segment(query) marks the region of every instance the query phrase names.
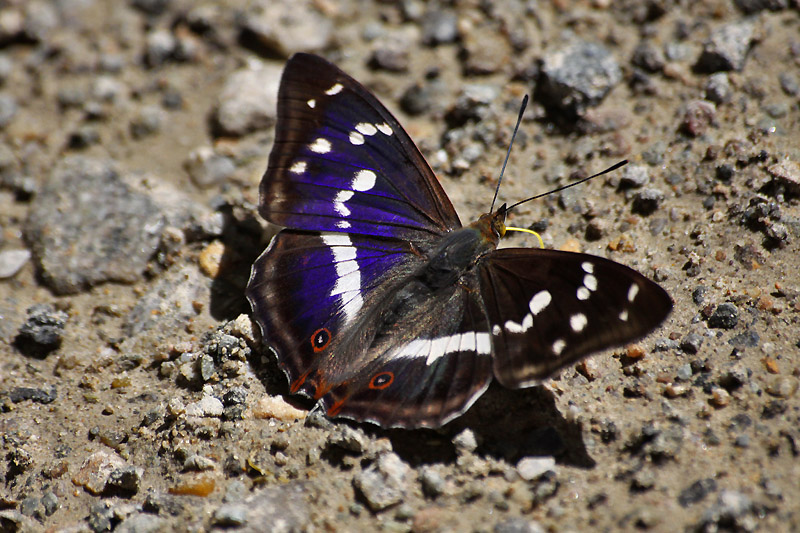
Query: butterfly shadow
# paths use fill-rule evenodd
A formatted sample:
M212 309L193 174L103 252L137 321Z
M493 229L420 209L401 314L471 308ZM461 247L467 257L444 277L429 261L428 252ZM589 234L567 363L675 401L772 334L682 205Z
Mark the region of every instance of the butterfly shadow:
M494 382L466 413L438 430L408 430L396 429L382 430L391 441L395 452L412 465L454 461L457 455L452 439L467 428L474 433L478 444L477 454L514 464L520 459L527 456L554 456L559 464L591 469L596 463L589 454L584 442L582 426L579 422L567 420L559 411L553 393L541 386L518 390L509 390Z
M231 320L243 313L250 314L250 308L244 295L252 264L264 249L268 240L278 230L272 227L272 232L266 232L259 222L255 213L238 209L230 203L219 208L224 220L221 233L217 238L224 245L222 255L219 259L219 274L213 277L209 307L209 312L214 319L220 321Z

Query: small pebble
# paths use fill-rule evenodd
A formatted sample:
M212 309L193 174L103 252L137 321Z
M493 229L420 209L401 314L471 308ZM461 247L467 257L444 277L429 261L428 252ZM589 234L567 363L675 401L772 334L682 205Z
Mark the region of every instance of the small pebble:
M548 471L554 471L555 467L555 459L552 457L525 457L518 462L516 468L518 473L523 480L530 481L536 479Z
M26 249L20 249L18 250L5 250L0 253L0 279L4 279L11 278L20 271L29 260L32 254Z
M713 387L711 397L709 401L714 407L721 408L726 406L730 403L731 399L730 394L725 389L718 387Z

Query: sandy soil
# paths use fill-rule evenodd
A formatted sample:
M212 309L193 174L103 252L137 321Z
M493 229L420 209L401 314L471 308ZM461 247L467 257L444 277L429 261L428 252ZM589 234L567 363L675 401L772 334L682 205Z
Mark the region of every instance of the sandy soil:
M797 391L800 372L800 148L800 17L794 1L616 2L302 2L239 1L197 4L187 0L103 0L7 1L0 7L0 241L0 300L0 531L133 531L230 529L252 531L800 531L800 403ZM288 396L286 381L253 329L243 292L252 262L274 232L257 215L257 188L273 139L274 91L285 57L301 49L323 54L368 86L392 109L429 159L464 222L487 210L522 94L536 95L508 167L500 198L512 202L629 158L627 169L523 207L512 222L539 228L547 245L610 257L656 279L674 298L674 313L636 347L605 352L533 389L512 392L494 385L465 415L438 431L398 431L306 415L311 404ZM580 102L582 86L598 93L572 110L544 100L545 75L569 47L604 52L596 78L576 77L565 91ZM535 246L533 240L514 235L509 244Z

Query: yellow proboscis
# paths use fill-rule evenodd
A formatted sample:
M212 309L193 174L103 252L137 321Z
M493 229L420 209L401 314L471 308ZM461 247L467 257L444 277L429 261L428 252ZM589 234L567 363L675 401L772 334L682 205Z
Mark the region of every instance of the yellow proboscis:
M541 237L538 233L534 231L529 229L509 226L505 226L506 231L515 231L527 233L534 235L538 240L540 248L544 248L543 241Z

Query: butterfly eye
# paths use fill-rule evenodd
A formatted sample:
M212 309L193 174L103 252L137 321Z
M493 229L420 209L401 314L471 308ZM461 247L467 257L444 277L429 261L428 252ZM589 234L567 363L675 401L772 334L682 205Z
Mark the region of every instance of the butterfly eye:
M371 380L369 384L369 388L377 390L382 390L386 388L391 385L394 380L394 373L386 371L376 374Z
M320 328L314 332L311 338L311 342L314 352L318 352L322 351L327 348L332 338L330 331L326 328Z

